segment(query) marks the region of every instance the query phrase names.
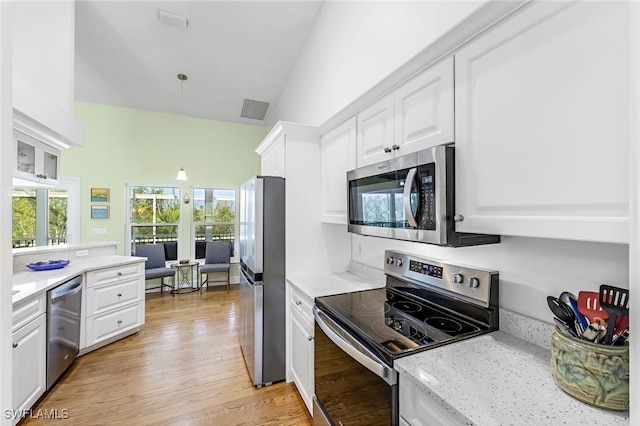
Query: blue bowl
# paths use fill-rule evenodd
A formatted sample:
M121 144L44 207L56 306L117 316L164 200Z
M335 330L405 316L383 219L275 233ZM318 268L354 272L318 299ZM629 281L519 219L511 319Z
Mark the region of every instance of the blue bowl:
M27 267L35 271L42 271L47 270L60 269L65 267L71 262L68 260L49 260L47 261L37 262L28 264Z

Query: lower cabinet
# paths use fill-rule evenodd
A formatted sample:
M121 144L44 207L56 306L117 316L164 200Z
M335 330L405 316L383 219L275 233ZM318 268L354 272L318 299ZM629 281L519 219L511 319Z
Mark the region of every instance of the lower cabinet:
M313 414L314 377L314 323L312 311L313 302L307 295L300 292L294 287L290 286L290 324L289 324L291 348L290 357L290 370L292 378L298 390L310 413Z
M399 404L400 424L404 426L439 426L444 425L451 426L464 425L459 420L441 406L438 402L427 395L408 379L401 375L399 385Z
M144 263L138 263L104 268L87 272L84 300L83 330L81 332L81 354L89 352L134 332L145 322L144 286Z
M19 412L30 409L45 391L46 385L46 328L45 295L14 308L13 318L12 351L12 391L13 425L20 420ZM29 312L28 316L24 315Z

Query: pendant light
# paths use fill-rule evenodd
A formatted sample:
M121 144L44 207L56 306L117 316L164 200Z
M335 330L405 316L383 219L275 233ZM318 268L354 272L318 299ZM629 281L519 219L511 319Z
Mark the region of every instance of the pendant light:
M183 167L181 167L177 175L176 180L185 181L187 180L187 176L185 171Z

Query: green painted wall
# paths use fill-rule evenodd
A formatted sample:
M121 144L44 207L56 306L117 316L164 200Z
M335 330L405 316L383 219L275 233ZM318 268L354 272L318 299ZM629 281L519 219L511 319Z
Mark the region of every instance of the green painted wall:
M180 186L182 195L186 190L192 198L192 187L206 187L237 188L251 176L260 173L260 157L253 151L270 130L266 127L201 119L179 115L86 103L75 103L75 113L84 126L84 147L64 150L61 157L61 175L67 177L77 176L81 178L81 242L104 241L120 241L119 252L124 254L125 228L125 183L166 186ZM110 188L110 219L90 219L90 191L92 187ZM192 205L182 203L182 231L181 258L190 258L190 245ZM177 170L183 166L188 176L188 182L175 181ZM92 235L92 228L105 228L108 234L101 236Z

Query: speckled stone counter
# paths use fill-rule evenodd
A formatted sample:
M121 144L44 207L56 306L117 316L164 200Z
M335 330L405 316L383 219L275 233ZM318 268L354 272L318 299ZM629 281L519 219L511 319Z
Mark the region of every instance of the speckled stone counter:
M394 363L394 368L400 372L400 380L409 380L418 386L427 396L446 409L463 424L483 426L505 425L629 425L629 412L616 412L597 409L572 398L556 386L551 376L549 350L500 331L492 333L402 358Z
M293 277L288 277L287 281L312 298L342 293L360 291L385 287L385 281L373 280L348 272L342 273L313 275L309 276Z
M143 257L138 257L116 255L106 256L83 258L80 260L72 260L66 268L44 271L33 271L26 268L21 272L17 272L13 274L13 291L19 290L12 298L12 303L15 304L26 299L36 296L76 276L92 270L108 267L119 266L134 263L143 262L147 259Z

